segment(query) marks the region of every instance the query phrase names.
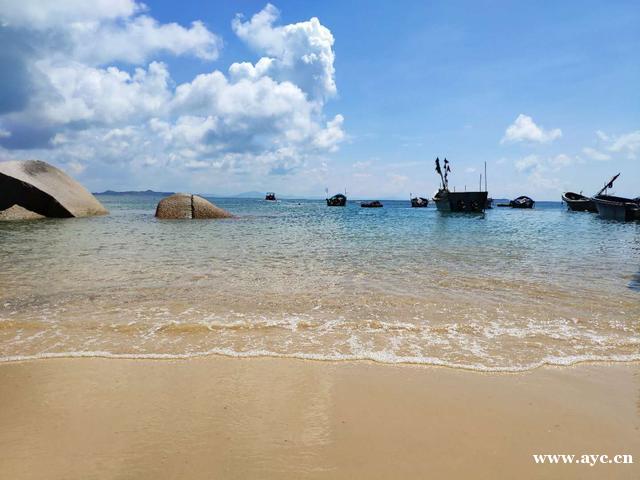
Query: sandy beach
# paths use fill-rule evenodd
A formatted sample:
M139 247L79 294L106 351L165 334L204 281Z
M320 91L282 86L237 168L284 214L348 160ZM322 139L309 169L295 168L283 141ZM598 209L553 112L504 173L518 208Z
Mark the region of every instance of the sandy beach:
M54 359L0 364L0 449L0 470L3 478L19 479L308 478L590 478L631 479L640 476L640 364L581 364L573 367L547 367L517 374L489 374L439 367L381 365L369 362L324 362L269 358L247 359L212 357L188 360ZM636 463L629 465L538 465L531 455L546 454L632 454Z

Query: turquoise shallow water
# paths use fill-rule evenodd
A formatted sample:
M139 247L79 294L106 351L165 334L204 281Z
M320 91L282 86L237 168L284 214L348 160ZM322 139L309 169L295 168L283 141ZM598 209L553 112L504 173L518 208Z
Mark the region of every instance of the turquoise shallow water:
M383 209L361 209L356 201L343 208L327 208L323 201L287 200L271 203L256 199L211 199L237 215L238 219L211 221L159 221L152 216L159 197L100 196L111 215L97 218L0 223L0 356L4 360L38 357L78 355L173 357L213 354L286 356L333 360L350 359L437 364L484 370L525 370L545 363L566 364L582 360L640 360L640 223L606 222L591 214L565 212L560 203L539 202L534 210L492 209L484 215L441 214L433 208L411 209L408 201L385 201Z

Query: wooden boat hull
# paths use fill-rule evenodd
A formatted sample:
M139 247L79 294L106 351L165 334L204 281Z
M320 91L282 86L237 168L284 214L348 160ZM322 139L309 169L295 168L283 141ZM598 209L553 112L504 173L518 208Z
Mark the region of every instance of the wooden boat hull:
M572 192L568 192L562 195L562 200L566 203L569 210L579 212L588 212L597 213L598 211L595 201L591 198L578 194Z
M452 192L444 190L440 190L433 199L438 210L444 212L483 212L486 207L488 192Z
M415 197L417 198L411 198L411 207L414 208L423 208L427 207L429 202L427 198L419 197Z
M334 207L344 207L346 204L347 200L346 196L340 194L326 199L327 206Z
M526 209L531 209L535 206L535 201L530 198L525 196L521 196L513 200L511 200L509 204L511 208Z
M597 206L598 214L601 218L622 221L627 221L640 220L640 200L620 197L600 195L593 198Z

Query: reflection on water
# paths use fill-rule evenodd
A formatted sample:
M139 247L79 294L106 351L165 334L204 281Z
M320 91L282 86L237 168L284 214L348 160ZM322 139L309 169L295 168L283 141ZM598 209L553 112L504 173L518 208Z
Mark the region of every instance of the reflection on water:
M544 363L569 363L583 359L638 359L640 348L640 308L637 266L640 262L637 224L603 222L594 215L570 215L557 204L542 204L532 211L493 209L482 215L441 214L433 208L411 209L408 202L386 202L383 209L361 209L356 202L344 208L327 208L322 201L283 201L271 204L260 200L223 199L214 201L241 218L216 221L159 221L152 217L157 197L102 197L112 214L107 217L0 224L0 356L5 359L54 355L191 356L215 353L234 355L271 355L338 360L364 358L385 362L431 363L489 370L525 369Z

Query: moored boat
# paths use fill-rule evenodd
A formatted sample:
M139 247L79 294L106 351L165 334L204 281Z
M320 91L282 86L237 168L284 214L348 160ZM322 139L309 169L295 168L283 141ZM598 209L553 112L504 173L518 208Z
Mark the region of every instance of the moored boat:
M336 207L343 207L345 206L347 201L347 197L345 195L341 194L337 194L327 199L326 198L327 206Z
M566 203L569 210L574 211L583 211L595 213L598 211L594 200L581 194L573 192L565 192L562 196L562 200Z
M265 200L268 201L276 201L276 197L274 192L267 192L266 197L265 195Z
M410 199L411 201L411 207L414 208L423 208L427 207L429 202L427 198L421 197L414 197Z
M623 221L627 221L640 220L640 197L633 199L626 198L607 195L599 195L593 198L598 210L598 215L602 218Z
M443 189L439 189L433 199L439 211L448 212L482 212L486 209L487 192L453 192Z
M362 208L382 208L383 206L383 204L379 201L375 200L375 201L366 202L362 202L361 205Z
M521 196L514 199L509 202L509 206L512 208L526 209L530 209L534 207L535 201L529 197L525 196Z
M484 212L487 203L488 191L477 191L451 192L448 187L448 173L451 171L450 164L446 158L444 160L444 165L441 169L439 158L436 158L436 172L440 175L442 183L438 191L433 198L438 210L444 212Z

